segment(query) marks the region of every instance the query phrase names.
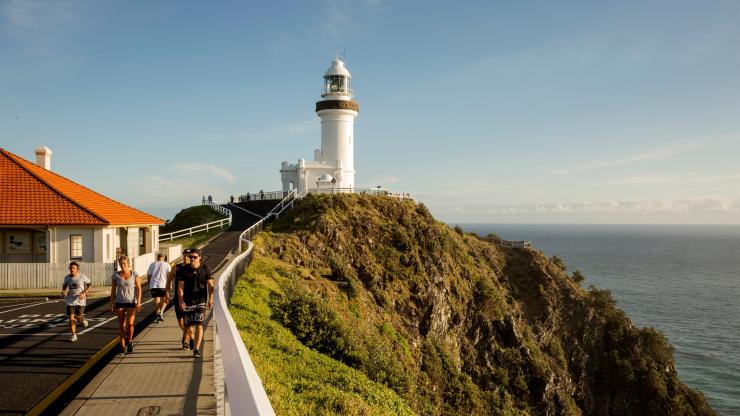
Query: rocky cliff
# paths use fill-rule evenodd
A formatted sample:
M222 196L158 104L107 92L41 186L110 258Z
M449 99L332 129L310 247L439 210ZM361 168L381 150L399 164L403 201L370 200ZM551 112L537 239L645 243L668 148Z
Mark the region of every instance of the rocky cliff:
M393 412L432 415L710 415L714 413L701 394L682 384L677 375L671 349L663 334L653 329L634 326L605 290L583 288L566 273L564 265L535 250L507 248L455 229L435 220L423 204L383 197L339 195L331 196L309 196L268 228L256 241L256 257L247 275L262 275L258 283L253 276L244 285L262 284L270 298L265 308L276 328L287 329L302 345L344 366L354 368L374 383L388 387L398 399ZM373 405L330 404L311 405L315 412L373 414ZM271 385L267 375L268 390L279 390ZM240 309L238 295L233 310ZM255 362L268 362L257 356Z

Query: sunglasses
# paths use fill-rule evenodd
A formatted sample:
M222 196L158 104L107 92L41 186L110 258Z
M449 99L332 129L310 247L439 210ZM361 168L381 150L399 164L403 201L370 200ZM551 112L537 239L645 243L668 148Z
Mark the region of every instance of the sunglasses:
M198 259L199 257L200 256L194 255L194 256L192 255L188 257L191 259Z

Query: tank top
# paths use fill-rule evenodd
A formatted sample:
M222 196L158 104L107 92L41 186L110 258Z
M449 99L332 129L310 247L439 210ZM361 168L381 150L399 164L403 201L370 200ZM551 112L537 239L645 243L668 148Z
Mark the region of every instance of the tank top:
M136 303L135 285L135 281L139 274L133 271L132 270L132 275L127 279L122 278L118 272L113 273L112 279L116 284L116 303Z

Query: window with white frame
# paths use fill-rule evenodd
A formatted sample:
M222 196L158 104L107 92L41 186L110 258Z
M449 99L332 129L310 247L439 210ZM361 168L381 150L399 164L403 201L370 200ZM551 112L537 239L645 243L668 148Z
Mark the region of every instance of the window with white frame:
M70 235L70 259L82 259L83 248L82 239L82 235L76 234L78 235Z

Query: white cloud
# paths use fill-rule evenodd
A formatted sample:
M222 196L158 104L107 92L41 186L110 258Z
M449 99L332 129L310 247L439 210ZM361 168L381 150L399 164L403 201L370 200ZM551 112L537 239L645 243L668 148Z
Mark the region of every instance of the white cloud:
M305 134L315 129L319 128L319 124L313 119L309 119L292 123L283 124L269 128L260 131L243 133L237 135L238 138L244 141L255 143L269 142L278 139L293 137Z
M458 214L477 214L513 216L524 215L582 215L605 214L650 214L671 213L676 214L698 212L718 212L740 214L740 198L720 197L688 197L683 199L671 200L614 201L594 201L533 204L504 205L492 206L458 206L446 208L448 212Z
M346 38L350 31L356 31L358 17L381 6L383 2L382 0L366 0L362 1L354 0L325 0L326 7L324 12L325 18L320 23L320 28L332 42L341 41Z
M6 24L1 25L3 31L23 43L26 47L36 50L48 48L53 42L59 38L60 33L79 24L78 16L73 8L74 4L70 2L47 2L35 0L9 0L0 5L0 16Z
M621 165L648 162L663 159L682 153L701 148L702 145L695 143L676 143L666 147L662 147L641 153L617 159L607 160L601 160L587 163L568 169L558 169L550 170L552 174L563 175L576 172L580 172L609 167Z
M223 168L215 166L199 163L184 163L174 165L173 168L174 172L179 175L191 177L197 177L208 176L223 179L233 184L236 180L236 177L227 170Z
M617 186L634 185L655 185L675 183L684 183L682 184L696 183L727 182L740 180L740 173L721 175L701 175L693 173L680 174L674 173L663 173L659 174L654 174L626 177L609 182L609 185Z

